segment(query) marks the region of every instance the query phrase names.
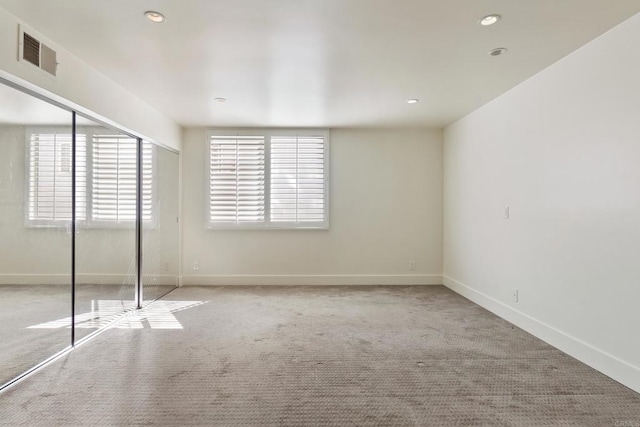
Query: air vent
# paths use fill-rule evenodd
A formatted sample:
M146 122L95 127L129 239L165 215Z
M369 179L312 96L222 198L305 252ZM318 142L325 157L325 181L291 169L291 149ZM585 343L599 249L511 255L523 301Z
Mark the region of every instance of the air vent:
M21 31L20 56L19 58L21 62L27 62L37 67L52 76L56 76L57 68L57 55L55 51L39 41L36 37L24 31Z
M40 42L36 39L26 33L23 33L23 53L22 58L26 61L31 63L36 66L40 67Z
M40 58L40 65L41 69L54 76L56 75L57 63L56 52L47 46L41 43Z

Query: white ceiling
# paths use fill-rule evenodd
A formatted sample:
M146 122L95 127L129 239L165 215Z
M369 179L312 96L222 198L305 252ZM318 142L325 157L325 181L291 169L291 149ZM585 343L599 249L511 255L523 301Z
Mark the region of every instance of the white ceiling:
M428 126L441 127L467 114L631 16L640 12L640 0L178 0L0 0L3 7L181 124L212 126L296 126L319 127L362 126ZM152 24L143 17L144 10L156 10L168 16L165 24ZM500 13L504 18L493 27L481 27L476 22L488 13ZM488 50L498 47L509 48L507 55L488 57ZM407 105L407 98L420 98L419 104ZM217 96L229 99L224 104L213 101Z

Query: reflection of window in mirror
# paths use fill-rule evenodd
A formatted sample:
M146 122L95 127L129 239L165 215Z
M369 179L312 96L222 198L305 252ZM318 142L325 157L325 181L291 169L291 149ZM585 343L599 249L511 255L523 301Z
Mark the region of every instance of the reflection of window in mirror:
M77 218L82 227L134 227L136 215L136 164L137 139L129 136L115 133L103 128L79 128L76 137L76 196ZM26 201L26 224L31 227L64 227L71 219L72 136L66 128L29 127L26 136L28 144L27 166L29 183ZM142 216L148 227L154 227L157 217L153 207L154 191L153 173L155 161L155 149L151 143L144 141L142 152Z
M26 210L27 214L27 226L65 226L71 219L71 189L72 183L71 168L72 154L71 150L72 136L67 128L60 129L50 128L28 128L27 133L28 148L27 159L28 181L28 193ZM76 160L78 169L85 169L86 161L86 135L77 135L78 154ZM86 186L81 184L82 179L77 181L77 196L78 206L86 206ZM87 217L84 210L79 209L77 215L79 220L83 220Z
M59 169L58 167L59 172L65 176L71 175L72 169L72 159L71 152L72 144L69 142L64 142L60 144L59 163Z

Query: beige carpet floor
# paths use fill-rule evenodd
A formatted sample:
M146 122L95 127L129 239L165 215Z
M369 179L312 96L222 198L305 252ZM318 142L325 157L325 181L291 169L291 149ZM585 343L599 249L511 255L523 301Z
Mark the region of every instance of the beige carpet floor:
M310 425L347 426L640 426L640 395L548 345L441 286L409 287L186 287L175 290L117 329L109 330L0 395L0 426L132 426L155 425L178 426L301 426Z

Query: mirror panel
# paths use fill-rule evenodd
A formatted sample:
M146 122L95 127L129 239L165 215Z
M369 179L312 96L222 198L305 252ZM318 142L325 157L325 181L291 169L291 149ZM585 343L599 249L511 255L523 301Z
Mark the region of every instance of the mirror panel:
M75 151L73 129L74 113L5 84L0 80L0 229L0 343L0 387L92 333L108 325L136 307L137 296L146 305L178 286L179 268L179 154L144 140L141 152L141 223L137 221L138 140L120 131L76 114ZM136 288L138 269L138 234L142 260L140 293ZM75 227L72 221L73 177L75 164ZM122 322L127 327L144 327L141 321ZM72 271L75 259L75 276Z
M143 200L142 244L143 298L145 303L149 303L167 293L178 285L179 244L178 212L179 200L179 158L178 154L144 141L143 146L143 172L142 176Z
M0 83L0 181L0 299L0 386L71 345L71 263L72 113Z
M76 263L76 290L75 335L77 340L109 324L125 312L134 308L136 276L136 231L137 139L84 118L78 118L76 131L77 149L78 165L83 165L76 168L77 196Z

